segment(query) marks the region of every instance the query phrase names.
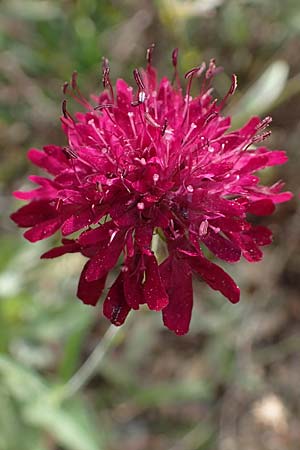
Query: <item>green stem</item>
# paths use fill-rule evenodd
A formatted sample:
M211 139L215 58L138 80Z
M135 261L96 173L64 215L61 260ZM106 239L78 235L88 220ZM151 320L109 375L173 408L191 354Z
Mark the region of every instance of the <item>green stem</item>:
M111 324L100 341L87 359L74 375L70 379L65 385L63 391L63 398L65 399L71 397L75 394L84 386L85 386L92 376L103 359L109 349L112 345L114 341L116 336L120 332L120 327L116 327Z

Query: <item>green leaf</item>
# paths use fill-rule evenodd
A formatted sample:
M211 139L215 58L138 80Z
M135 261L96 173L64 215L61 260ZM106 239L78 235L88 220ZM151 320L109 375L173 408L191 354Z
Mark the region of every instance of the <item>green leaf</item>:
M32 371L28 369L23 367L8 357L3 355L4 356L0 356L0 376L2 375L3 380L2 382L6 387L14 398L19 401L24 402L31 401L46 392L47 387L38 375Z
M25 409L24 414L25 419L31 424L41 428L48 432L61 445L71 450L100 450L104 448L99 441L99 435L91 425L86 415L86 412L83 405L67 409L57 404L49 397L33 403Z

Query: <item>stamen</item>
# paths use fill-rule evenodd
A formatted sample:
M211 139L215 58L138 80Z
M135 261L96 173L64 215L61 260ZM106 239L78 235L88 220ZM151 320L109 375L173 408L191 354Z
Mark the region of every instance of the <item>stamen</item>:
M104 88L110 87L109 88L109 89L112 101L114 104L114 94L113 89L109 75L110 71L109 62L107 58L103 58L102 71L102 83Z
M217 116L219 115L215 112L211 112L213 113L209 114L205 121L203 125L203 127L206 127L209 123L210 122Z
M268 138L271 134L271 131L267 131L269 132L266 132L262 134L255 136L252 138L252 143L256 143L261 142Z
M207 70L205 76L205 77L207 80L213 77L218 71L217 67L216 69L215 59L211 59Z
M63 202L64 201L60 198L57 198L55 206L55 208L58 212L60 208Z
M172 53L172 63L174 68L174 72L172 80L172 83L173 85L176 80L177 87L179 90L180 86L180 82L177 65L178 63L178 48L175 48Z
M80 104L89 110L91 110L91 106L84 96L83 96L78 87L77 81L77 77L78 75L76 71L74 71L71 78L71 86L72 90L68 90L69 86L69 82L65 82L62 89L63 90L63 94L65 95L69 94L70 95Z
M173 66L176 70L177 67L178 59L178 50L179 52L178 48L175 48L172 53L172 62Z
M145 102L146 98L146 93L143 91L141 91L140 93L139 91L138 100L140 104Z
M191 134L194 130L194 129L198 127L196 125L195 123L191 123L190 128L188 132L185 136L182 141L182 145L185 145L187 142Z
M266 117L260 122L256 128L258 130L263 130L267 127L268 127L271 122L272 122L272 118L269 116Z
M146 55L146 59L148 63L149 66L151 66L152 62L153 50L154 52L155 45L153 42L150 47L147 50Z
M199 229L199 233L200 237L205 236L207 234L209 223L207 219L206 219L200 223Z
M204 61L200 66L193 68L190 70L184 75L185 79L189 79L194 77L195 76L199 77L204 71L206 67L206 65Z
M148 123L155 128L160 128L160 126L152 117L147 111L144 115L145 118Z
M161 136L164 136L165 133L168 125L168 121L166 117L164 120L164 124L162 125L161 132Z
M237 76L234 74L233 73L231 80L231 85L227 93L223 99L218 107L219 110L221 110L224 106L229 96L233 95L235 93L237 86Z
M133 118L134 115L133 112L128 112L128 115L130 123L133 133L133 134L136 139L137 135L137 134L134 121Z
M62 103L62 112L65 119L69 119L70 120L75 124L75 122L73 118L69 112L67 110L67 106L66 108L67 103L68 102L64 99ZM64 121L63 118L60 120Z
M154 175L153 173L153 181L156 186L157 181L158 183L159 178L159 174L155 173Z
M134 69L133 74L136 82L140 91L144 91L145 90L145 86L143 82L142 78L138 69Z
M69 87L69 83L67 82L66 81L63 85L62 90L64 95L66 95L68 87Z
M62 112L65 118L69 118L69 117L66 107L67 101L65 100L63 100L62 105Z
M68 159L78 159L78 155L75 150L74 150L69 147L64 147L62 150L65 155Z
M95 107L94 106L94 110L100 110L109 108L113 108L116 106L113 104L103 104L99 105Z
M192 69L185 74L185 79L188 79L187 89L186 90L186 97L185 95L186 100L185 109L184 109L182 125L183 125L188 117L189 113L190 93L192 84L194 77L200 77L201 75L204 71L206 67L206 65L204 61L200 66Z
M142 211L143 210L145 209L145 205L144 202L141 202L137 203L137 208Z
M77 88L77 81L78 75L77 71L74 71L72 74L71 82L72 88L75 91Z

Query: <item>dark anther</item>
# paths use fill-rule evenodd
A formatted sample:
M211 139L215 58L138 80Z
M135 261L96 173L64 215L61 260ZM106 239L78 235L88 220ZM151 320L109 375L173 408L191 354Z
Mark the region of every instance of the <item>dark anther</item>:
M266 132L262 134L255 136L252 138L252 143L256 143L261 142L268 138L271 134L271 131L267 131L269 132Z
M67 158L68 159L77 159L78 157L77 152L76 154L75 150L74 150L69 147L64 147L62 150L63 152Z
M177 67L178 59L178 48L175 48L172 53L172 63L175 69Z
M268 127L271 122L272 122L272 118L269 116L266 117L260 122L256 128L258 130L263 130L267 127Z
M107 104L102 104L95 107L94 106L94 110L99 110L113 108L116 106L113 104L109 103Z
M202 74L206 67L205 63L203 62L200 66L193 68L187 72L184 76L186 80L187 79L195 76L199 77Z
M64 96L67 92L67 91L69 84L70 83L66 82L63 84L62 91L63 89L63 91Z
M63 100L62 105L62 112L65 118L68 118L68 115L66 107L67 103L67 101L65 100Z
M102 79L103 87L105 88L109 85L110 85L109 75L110 71L109 62L107 58L103 58L102 71Z
M152 117L147 111L144 115L145 119L152 127L156 128L160 128L160 126Z
M231 83L231 85L227 93L224 98L220 103L218 108L221 109L223 108L229 96L233 95L237 87L237 77L234 73L232 76Z
M230 88L228 93L229 95L233 95L237 87L237 76L234 74L232 74L232 80Z
M215 59L211 59L207 70L205 75L206 79L208 79L214 76L216 72L217 69L216 68Z
M71 82L72 86L72 89L75 90L76 90L77 86L77 80L78 74L75 70L72 74Z
M219 115L215 112L213 112L209 114L205 121L203 126L205 127L207 125L209 125L207 124L216 117Z
M161 135L164 136L166 130L168 125L168 121L166 117L164 120L164 123L161 129Z
M146 55L146 59L149 65L151 65L152 61L152 57L155 46L155 45L153 42L150 47L147 50Z
M102 71L102 83L104 88L109 87L109 89L111 97L112 102L114 102L114 94L112 85L110 79L109 75L110 71L109 62L107 58L103 58Z
M143 91L145 90L145 86L143 82L142 78L138 69L134 69L133 73L134 77L139 89Z

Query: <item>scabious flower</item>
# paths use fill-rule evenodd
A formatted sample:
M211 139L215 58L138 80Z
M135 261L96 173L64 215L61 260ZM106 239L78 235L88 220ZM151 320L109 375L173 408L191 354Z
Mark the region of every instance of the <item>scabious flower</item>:
M103 92L93 99L98 106L92 106L79 91L75 73L70 85L65 84L64 92L73 96L86 110L72 117L63 101L62 127L68 142L65 148L49 144L41 151L34 149L29 150L29 158L34 164L48 172L49 176L31 176L30 180L40 186L29 192L16 192L15 197L30 201L11 216L20 227L30 228L23 234L31 243L46 238L61 230L63 244L45 253L41 258L52 258L77 251L88 258L80 277L77 295L85 304L96 305L104 289L108 273L121 263L119 273L109 289L103 305L103 313L114 325L122 325L131 309L139 309L139 305L146 304L151 310L162 311L164 324L179 335L188 332L193 303L192 274L198 276L213 289L219 291L233 303L239 302L240 290L228 274L208 257L209 253L226 262L235 263L243 257L251 263L262 259L261 247L271 243L271 231L263 226L254 226L248 220L249 213L259 216L270 215L274 210L274 205L290 199L291 193L281 191L284 183L279 182L270 187L259 184L258 170L287 162L284 151L271 151L257 144L270 135L265 130L272 119L253 117L243 127L235 131L230 131L230 117L222 117L221 111L227 99L236 90L236 77L232 76L232 83L226 96L219 102L212 97L211 81L219 70L213 60L189 71L185 76L187 86L184 92L181 87L177 67L177 48L172 55L174 74L172 82L165 78L158 82L156 72L152 65L152 46L147 52L147 66L145 70L134 70L135 88L128 86L124 80L118 79L114 90L109 75L110 70L106 58L103 64ZM169 254L164 261L158 261L152 249L153 234L157 234L163 239ZM193 98L190 92L194 79L202 77L199 95Z

